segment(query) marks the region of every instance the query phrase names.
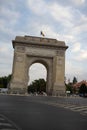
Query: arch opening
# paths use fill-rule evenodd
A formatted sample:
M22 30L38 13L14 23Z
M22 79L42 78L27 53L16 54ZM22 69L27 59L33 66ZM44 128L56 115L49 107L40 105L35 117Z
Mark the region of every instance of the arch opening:
M44 63L37 61L38 62L34 62L30 65L28 73L29 80L28 83L28 93L41 94L46 94L47 80L47 68L44 64Z

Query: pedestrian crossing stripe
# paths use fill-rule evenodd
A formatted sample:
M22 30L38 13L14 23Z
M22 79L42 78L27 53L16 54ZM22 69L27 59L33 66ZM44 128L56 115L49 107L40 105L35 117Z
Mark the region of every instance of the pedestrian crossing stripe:
M69 109L73 111L79 112L83 112L87 113L87 106L81 106L71 105L67 105L65 106L64 107L64 108Z
M44 104L42 103L49 105L57 107L61 107L67 109L68 109L75 112L80 112L80 114L85 115L87 115L87 105L80 105L65 103L67 104L63 103L54 102L50 102L46 101L48 102L44 101L46 102L38 101L36 102L40 103Z
M3 115L1 113L0 115L0 130L22 130L17 126L16 125L16 124Z
M67 104L63 103L65 104L61 103L57 103L47 102L40 102L38 103L42 103L54 106L58 107L62 107L63 108L68 109L75 112L81 112L81 115L83 113L87 115L87 106L85 105L79 105L79 106L72 104L74 105L70 104Z
M9 123L0 123L0 126L8 126L12 127L13 126Z

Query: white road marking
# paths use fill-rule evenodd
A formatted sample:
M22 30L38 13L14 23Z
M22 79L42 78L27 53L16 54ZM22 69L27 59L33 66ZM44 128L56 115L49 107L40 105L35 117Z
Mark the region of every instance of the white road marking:
M21 129L17 127L19 126L15 126L17 125L13 123L15 122L13 122L6 117L4 115L0 114L0 130L21 130Z
M9 123L0 123L0 126L11 126L9 127L13 126Z

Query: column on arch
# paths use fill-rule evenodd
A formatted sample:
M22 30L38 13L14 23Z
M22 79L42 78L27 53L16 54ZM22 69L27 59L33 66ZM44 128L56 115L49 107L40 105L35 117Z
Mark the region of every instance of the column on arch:
M27 91L27 79L28 81L26 74L26 57L25 53L19 52L18 52L14 50L14 55L13 64L12 77L10 85L10 93L26 93Z
M53 59L53 95L58 95L56 96L60 95L64 95L65 93L65 86L64 82L65 72L65 55L63 55L59 54L61 55L56 55Z

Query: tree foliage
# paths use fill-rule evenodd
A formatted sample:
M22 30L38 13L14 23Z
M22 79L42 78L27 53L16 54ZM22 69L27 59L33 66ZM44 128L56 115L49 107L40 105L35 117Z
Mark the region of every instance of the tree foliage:
M65 84L66 88L66 91L70 91L71 94L72 92L72 83L67 83L69 84Z
M74 75L72 82L71 83L69 79L69 81L66 85L65 83L66 89L66 91L70 91L71 94L76 92L74 89L73 85L76 83L77 83L77 79Z
M77 78L75 76L73 79L73 84L77 83Z
M31 93L38 92L42 92L42 91L46 92L46 81L44 79L40 79L38 80L34 80L28 87L28 92L33 92Z
M9 83L11 78L11 73L10 75L2 77L0 77L0 88L7 88L7 87Z
M82 84L79 89L79 93L85 94L86 92L87 94L87 86L84 84Z

